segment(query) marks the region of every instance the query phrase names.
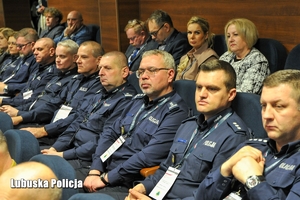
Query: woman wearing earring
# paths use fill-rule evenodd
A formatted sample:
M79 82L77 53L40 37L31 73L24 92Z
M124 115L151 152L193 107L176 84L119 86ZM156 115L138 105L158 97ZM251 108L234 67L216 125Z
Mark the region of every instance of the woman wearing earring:
M209 27L209 23L204 19L193 15L187 24L187 36L189 43L193 48L184 56L183 55L177 68L177 73L176 80L184 79L191 80L195 80L196 74L197 76L199 66L206 61L214 59L218 59L217 53L213 50L211 48L213 41L213 35L210 31Z

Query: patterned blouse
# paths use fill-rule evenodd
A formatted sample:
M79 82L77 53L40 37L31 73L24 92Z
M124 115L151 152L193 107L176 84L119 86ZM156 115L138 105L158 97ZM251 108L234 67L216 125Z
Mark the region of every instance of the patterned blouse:
M260 51L253 47L249 53L246 57L240 60L236 60L235 58L235 54L231 52L228 51L223 54L220 58L220 60L226 61L232 65L237 75L237 91L240 92L244 92L260 94L261 92L263 80L270 74L270 72L267 59L265 57Z

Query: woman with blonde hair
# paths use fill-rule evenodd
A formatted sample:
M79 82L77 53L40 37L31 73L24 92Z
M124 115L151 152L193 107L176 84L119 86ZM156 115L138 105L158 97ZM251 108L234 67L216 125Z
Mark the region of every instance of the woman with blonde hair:
M261 93L262 83L266 76L270 74L268 62L264 55L258 50L254 46L257 41L258 37L258 32L254 23L248 19L242 18L231 19L226 25L225 28L225 35L228 51L223 54L219 59L226 61L232 65L236 72L237 76L237 91L240 92L256 93L259 94Z
M213 44L213 35L210 31L209 24L206 20L197 16L193 16L187 23L187 35L189 43L193 48L185 55L181 59L179 64L177 68L177 73L176 80L183 79L194 80L198 72L199 66L203 63L210 60L217 59L219 58L215 51L211 48Z
M14 34L14 30L10 28L4 27L0 29L0 65L2 64L5 59L9 56L8 49L8 41L9 37L13 35Z

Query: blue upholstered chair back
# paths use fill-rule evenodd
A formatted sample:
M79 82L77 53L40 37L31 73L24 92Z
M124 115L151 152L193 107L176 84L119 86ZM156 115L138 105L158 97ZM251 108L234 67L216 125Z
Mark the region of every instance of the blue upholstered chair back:
M9 152L11 156L16 162L16 163L20 163L31 160L30 159L30 158L40 153L40 151L39 144L37 140L30 132L21 130L12 129L8 130L7 130L4 134L6 138Z
M101 44L100 30L100 26L95 24L90 24L86 25L90 32L92 36L92 40L97 42Z
M8 130L11 129L13 129L13 124L10 116L7 114L3 112L0 112L0 129L3 133Z
M266 138L267 136L266 132L263 127L262 122L261 112L260 97L259 95L251 93L242 93L238 92L236 97L233 101L232 103L232 107L236 113L240 116L249 128L254 132L254 136L257 138Z
M75 180L76 178L76 174L74 168L63 158L58 156L50 155L46 155L40 154L31 158L30 161L34 161L42 163L46 165L50 168L51 168L54 173L58 179L59 180L66 179L71 180ZM74 194L78 193L78 189L68 188L63 188L62 193L62 200L66 200L70 198Z
M134 86L134 87L138 93L142 94L143 93L139 85L139 79L137 78L135 73L131 73L133 74L129 75L127 79L129 83L133 86Z
M300 70L300 44L299 44L295 46L289 53L287 57L287 58L284 69L296 69Z
M287 58L287 53L286 49L283 45L283 44L276 40L268 38L259 38L257 42L254 46L256 48L265 56L269 63L269 66L271 73L283 69ZM220 56L227 51L227 47L225 37L224 35L215 35L213 48L219 56Z

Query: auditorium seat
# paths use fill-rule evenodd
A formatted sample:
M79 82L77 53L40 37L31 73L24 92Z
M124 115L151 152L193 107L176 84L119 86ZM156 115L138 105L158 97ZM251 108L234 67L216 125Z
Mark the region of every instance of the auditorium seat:
M300 44L299 44L295 46L289 53L287 57L286 62L284 68L285 69L296 69L300 70Z
M40 151L39 144L37 140L31 133L27 131L14 129L9 129L11 130L7 130L4 134L6 138L9 152L11 156L18 164L30 160L30 158L40 153Z

